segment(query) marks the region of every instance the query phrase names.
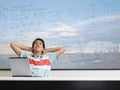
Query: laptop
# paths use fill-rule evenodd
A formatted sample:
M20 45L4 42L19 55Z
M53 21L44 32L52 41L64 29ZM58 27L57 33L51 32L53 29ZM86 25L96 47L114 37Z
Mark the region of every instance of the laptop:
M32 77L32 71L31 73L29 62L27 58L25 57L9 57L9 61L10 67L12 74L13 77Z

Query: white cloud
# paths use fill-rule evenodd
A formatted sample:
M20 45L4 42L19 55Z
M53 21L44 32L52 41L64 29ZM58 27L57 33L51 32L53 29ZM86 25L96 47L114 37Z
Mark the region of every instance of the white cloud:
M94 18L89 19L85 21L79 21L76 25L84 26L90 24L94 24L105 23L117 21L120 21L120 15L108 15L110 16L105 16Z
M75 32L77 30L73 28L69 25L61 23L58 23L60 24L56 24L58 25L48 30L56 31L65 32Z
M65 37L71 37L69 36L73 37L76 36L76 33L72 32L73 33L69 32L62 32L58 35Z
M49 38L53 38L66 37L73 37L77 35L76 30L77 29L75 29L69 25L61 23L57 23L57 24L50 26L46 27L45 26L43 31L39 30L38 29L36 33L36 31L27 32L29 33L25 34L25 37L28 38L29 38L31 34L31 37L36 37Z
M59 35L58 37L73 37L77 35L76 29L75 29L69 25L61 23L58 23L60 24L56 24L58 25L47 30L55 32L59 32L58 36Z

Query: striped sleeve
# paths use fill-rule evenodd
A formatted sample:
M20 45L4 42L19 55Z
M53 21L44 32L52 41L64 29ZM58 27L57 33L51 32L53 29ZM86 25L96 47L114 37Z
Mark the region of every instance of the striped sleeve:
M26 51L22 51L20 55L20 57L27 57L28 55Z

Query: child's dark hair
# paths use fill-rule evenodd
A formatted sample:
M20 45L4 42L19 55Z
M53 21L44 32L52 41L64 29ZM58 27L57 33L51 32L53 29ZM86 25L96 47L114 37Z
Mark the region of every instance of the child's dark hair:
M43 48L45 48L45 44L44 40L40 38L36 38L33 42L32 44L32 48L33 48L36 41L39 40L42 42L43 46ZM31 51L34 52L34 50ZM43 55L43 52L42 53Z

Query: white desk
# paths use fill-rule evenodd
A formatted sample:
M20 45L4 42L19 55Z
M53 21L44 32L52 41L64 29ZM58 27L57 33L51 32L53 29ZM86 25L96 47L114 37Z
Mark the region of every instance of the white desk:
M52 81L57 80L63 80L61 81L65 80L67 81L71 80L75 81L73 80L77 81L78 80L120 80L120 70L54 70L56 71L52 71L52 73L51 77L43 78L45 77L10 77L12 76L4 77L0 77L0 80L54 80Z

